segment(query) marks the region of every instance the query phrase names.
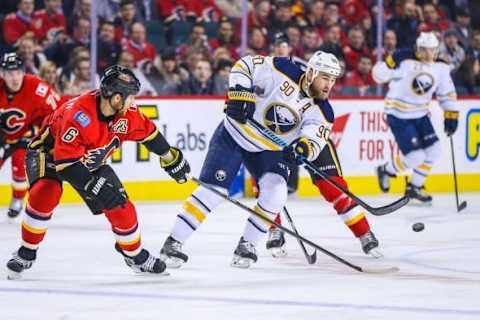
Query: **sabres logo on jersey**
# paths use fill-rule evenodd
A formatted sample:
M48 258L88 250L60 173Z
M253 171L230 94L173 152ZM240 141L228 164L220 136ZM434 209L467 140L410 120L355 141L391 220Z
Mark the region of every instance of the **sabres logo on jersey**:
M433 76L431 74L427 73L420 73L415 76L412 81L411 84L412 91L417 95L423 95L427 93L433 86L434 82Z
M273 132L280 135L287 134L293 130L297 127L300 121L298 114L291 108L287 105L275 102L266 107L264 114L264 122L267 127Z

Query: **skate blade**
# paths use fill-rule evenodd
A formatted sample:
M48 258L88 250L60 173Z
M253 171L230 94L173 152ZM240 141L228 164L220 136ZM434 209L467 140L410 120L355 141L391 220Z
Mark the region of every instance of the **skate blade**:
M10 280L17 280L22 278L22 274L20 272L16 272L8 269L7 272L7 279Z
M394 266L392 267L383 267L385 268L379 267L378 268L372 267L362 267L362 272L370 274L390 274L399 272L400 269L398 267Z
M144 277L156 277L171 276L169 275L171 274L166 271L164 271L160 273L145 272L139 271L134 270L135 275L141 276Z
M408 204L409 206L418 207L432 207L432 201L427 202L423 202L419 200L412 198Z
M252 262L255 262L251 259L245 258L238 256L234 256L232 260L231 265L232 267L245 269L249 268Z
M273 248L269 249L270 253L271 253L272 257L276 258L280 258L284 257L288 255L288 252L282 247L278 248Z
M181 267L184 262L184 261L178 258L173 257L169 257L163 254L161 254L160 257L161 260L165 263L167 268L173 269L177 269Z
M373 258L378 259L382 258L385 256L377 249L374 248L370 250L367 254L369 256Z

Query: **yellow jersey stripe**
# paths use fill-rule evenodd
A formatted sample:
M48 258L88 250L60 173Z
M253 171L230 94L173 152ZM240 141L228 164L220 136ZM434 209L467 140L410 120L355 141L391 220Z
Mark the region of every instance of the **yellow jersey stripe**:
M249 71L247 70L242 66L241 66L239 62L238 62L232 67L234 68L236 67L240 69L246 74L250 77L251 77L251 75Z
M47 229L48 228L41 229L37 229L30 226L24 221L22 221L22 227L26 229L28 231L32 233L38 234L42 234L46 233Z
M196 220L202 223L206 216L205 215L200 209L195 206L190 202L189 201L185 201L183 207L183 209L189 213L196 218Z
M120 245L126 246L131 245L132 245L139 242L141 238L141 234L139 233L137 237L133 240L132 241L128 241L124 242L117 239L117 243Z
M426 171L430 171L432 167L431 166L424 163L423 163L418 167L421 169L422 169Z
M395 159L395 162L397 166L401 171L405 171L406 169L401 162L400 157L398 154Z
M351 226L355 224L362 219L365 218L365 214L363 212L361 213L353 218L353 219L346 221L345 224L350 227Z
M268 219L270 219L270 217L265 213L256 205L255 204L254 211L256 212L262 216ZM263 223L269 227L271 226L271 223L267 222L266 220L260 219Z

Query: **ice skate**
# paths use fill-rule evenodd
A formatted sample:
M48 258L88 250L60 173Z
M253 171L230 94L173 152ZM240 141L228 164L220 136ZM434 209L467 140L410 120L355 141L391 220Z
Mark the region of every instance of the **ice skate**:
M182 264L188 262L188 256L182 252L182 244L178 241L173 238L174 237L169 236L166 240L160 252L160 258L164 261L168 268L180 268Z
M410 183L407 183L406 188L405 195L406 195L412 199L418 200L417 204L418 203L425 205L431 205L432 203L432 196L423 192L424 191L421 190L425 188L423 186L419 187L415 186Z
M359 237L359 239L361 243L362 249L364 253L374 258L382 258L383 254L379 251L378 246L379 248L379 243L372 231L368 231L368 232L363 235L363 236Z
M235 249L233 258L231 264L232 267L243 268L249 268L251 263L256 263L257 259L256 251L254 245L247 241L242 237L241 237L236 249Z
M123 255L125 262L134 272L139 273L146 273L168 275L168 273L163 271L165 271L166 267L165 263L161 260L150 254L146 249L142 249L139 254L133 257L126 255L116 242L115 249Z
M24 201L22 197L22 199L14 198L12 197L10 204L8 208L8 212L7 213L8 217L13 219L19 215L23 208L23 203Z
M387 193L389 191L390 187L390 178L392 177L396 177L396 175L393 175L387 172L385 168L386 164L379 166L376 169L377 178L380 188L383 193Z
M36 250L29 249L23 246L13 253L13 257L7 262L7 279L12 280L21 278L21 273L25 270L31 268L32 265L36 258Z
M274 258L278 258L283 257L287 255L287 252L285 247L285 243L284 232L277 228L273 228L275 229L270 229L268 232L268 239L266 243L266 247Z

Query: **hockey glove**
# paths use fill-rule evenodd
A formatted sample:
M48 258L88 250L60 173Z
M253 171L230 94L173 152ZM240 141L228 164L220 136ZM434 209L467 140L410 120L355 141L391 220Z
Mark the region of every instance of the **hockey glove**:
M119 206L125 209L126 199L123 194L110 183L103 177L93 176L87 183L84 188L85 191L88 197L92 198L95 201L106 210L111 210Z
M255 95L252 89L248 89L243 87L237 84L235 88L230 88L227 94L228 99L226 103L227 105L226 114L233 119L241 123L245 124L248 118L252 117L255 110Z
M188 161L184 157L182 151L176 148L172 147L171 146L170 151L174 157L173 161L167 162L160 158L160 163L162 168L176 181L181 184L185 183L187 180L186 174L190 173L190 167Z
M284 155L284 159L289 165L294 166L299 165L303 162L299 159L302 158L307 160L311 160L312 152L312 145L310 141L306 138L300 137L287 147L283 149Z
M445 111L444 114L444 130L447 135L448 136L452 136L455 132L457 130L459 113L456 111Z

